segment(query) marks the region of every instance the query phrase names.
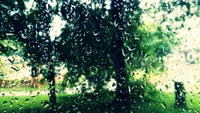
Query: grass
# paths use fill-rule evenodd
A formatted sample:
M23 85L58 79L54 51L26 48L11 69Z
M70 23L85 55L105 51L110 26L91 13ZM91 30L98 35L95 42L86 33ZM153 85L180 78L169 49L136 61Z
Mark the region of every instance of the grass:
M13 112L22 113L26 113L31 111L31 113L48 113L49 111L49 100L48 96L44 95L40 95L42 96L31 96L33 97L27 96L10 96L12 97L6 96L2 97L0 103L2 106L0 109L0 111L1 113L5 112L9 113ZM100 99L90 98L83 97L79 95L69 95L63 94L57 96L58 111L59 113L64 112L77 113L81 111L83 111L80 113L88 113L86 112L94 113L98 112L100 113L102 111L101 107L101 103L107 103L108 101L108 99Z
M199 108L200 103L200 99L196 94L192 94L188 93L186 97L186 101L187 107L188 107L186 111L183 109L174 109L175 96L174 93L162 93L160 96L160 97L159 101L153 101L145 102L140 105L140 108L137 109L137 113L183 113L185 111L187 113L199 113L200 111L200 106Z
M100 97L98 98L92 94L88 94L84 96L80 94L69 95L65 94L61 94L57 95L57 100L58 112L61 113L105 113L107 110L107 113L112 113L112 108L105 108L105 104L109 103L111 102L113 98L113 94L111 93L106 92L105 95L107 96ZM39 95L37 96L1 96L0 106L1 104L2 106L0 109L1 113L5 112L10 113L16 112L19 113L48 113L49 111L49 97L46 95ZM137 107L134 107L133 111L137 113L182 113L183 111L175 109L174 108L174 98L175 98L173 93L161 93L159 97L154 97L159 99L152 101L148 101L142 102L137 104ZM199 105L200 103L199 94L196 94L188 93L186 99L187 104L188 108L187 113L196 113L200 112L200 108Z
M44 91L48 90L48 86L47 85L43 85L45 86L42 86L38 88L34 88L27 86L28 87L24 86L20 87L6 88L0 87L0 92L5 92L5 91L9 92L16 91L16 92L25 91L29 92L30 91L40 91L44 90L42 91L46 90Z
M2 108L0 110L1 113L5 112L9 113L13 112L24 113L30 110L34 110L36 112L34 113L38 112L38 110L42 108L43 110L44 108L44 113L48 108L48 96L19 96L21 97L15 96L3 96L1 99L0 103L2 106Z

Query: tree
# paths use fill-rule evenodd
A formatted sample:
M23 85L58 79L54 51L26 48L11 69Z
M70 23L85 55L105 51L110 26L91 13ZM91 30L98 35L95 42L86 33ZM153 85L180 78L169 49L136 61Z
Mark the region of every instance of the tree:
M37 5L35 12L32 13L33 15L33 20L30 21L31 25L32 23L32 28L30 31L33 33L31 39L26 39L26 53L27 57L31 59L32 63L41 63L47 65L48 72L47 73L47 79L49 84L50 98L50 111L51 113L56 112L56 101L55 86L55 82L54 78L55 74L54 70L55 62L53 58L54 56L54 48L53 43L51 40L49 33L50 28L50 24L52 19L53 12L50 5L44 1L36 1ZM32 15L30 15L29 20Z
M69 1L65 1L62 5L61 10L62 16L67 22L66 26L63 30L63 32L60 37L60 40L58 40L57 51L61 60L67 63L67 67L69 71L67 79L69 80L71 85L77 82L82 75L85 75L86 79L89 80L90 85L100 88L94 88L97 89L102 90L104 84L105 84L104 80L108 81L112 77L108 74L108 70L112 71L112 65L110 61L111 57L110 55L111 49L111 34L109 33L110 27L110 19L108 15L104 15L104 13L100 8L92 9L91 5L83 4L78 3L80 2Z
M160 68L159 71L163 70L163 61L162 57L165 56L171 52L171 48L175 46L177 43L172 32L165 31L161 27L154 23L150 24L142 23L140 20L140 15L142 14L142 10L140 9L138 1L127 2L123 2L124 6L120 11L124 11L126 15L123 15L122 18L113 17L113 15L118 15L118 10L105 10L110 12L106 14L102 10L102 8L98 8L92 9L89 5L71 1L72 2L65 2L63 4L61 12L63 17L68 23L62 33L58 46L58 50L60 58L67 62L68 68L71 73L72 77L67 78L73 81L72 83L76 81L81 75L85 75L87 79L91 82L98 84L100 80L108 80L104 78L111 78L111 77L116 79L117 75L114 75L114 67L118 57L120 59L121 63L125 60L125 63L128 68L127 72L135 71L137 69L145 69L147 73L155 69ZM120 46L117 49L118 52L121 51L123 56L119 57L119 53L115 53L116 48L112 48L115 43ZM105 70L106 73L110 72L110 75L104 74L97 74ZM117 35L116 40L113 38L115 34ZM121 89L118 87L117 92ZM92 50L88 53L87 50ZM149 43L151 39L152 43ZM129 80L125 80L126 82Z
M54 68L55 63L53 59L54 54L53 43L50 38L49 32L51 20L52 20L53 10L50 5L46 2L42 0L35 0L36 4L36 8L31 11L27 14L25 13L25 9L26 9L24 1L16 0L17 1L7 2L1 2L1 7L4 11L5 15L4 20L6 17L6 22L1 24L6 27L4 28L6 29L2 30L2 34L9 33L13 33L18 41L23 44L24 52L24 57L30 60L33 66L35 63L44 64L48 66L48 74L47 78L49 83L50 97L50 112L56 112L56 103L55 86L54 75L55 77Z
M119 28L123 26L124 20L118 20L119 17L111 19L112 17L110 14L106 15L102 9L96 7L94 11L89 5L83 4L78 3L80 2L76 2L70 1L72 2L67 2L63 3L62 10L61 10L63 18L69 23L63 31L63 33L61 36L61 41L63 45L58 45L58 51L61 51L60 57L62 57L67 62L69 71L73 72L75 73L71 74L74 78L68 78L75 80L83 74L90 82L94 81L94 83L98 84L106 78L104 74L98 74L105 70L111 73L115 72L113 71L113 65L116 67L115 71L117 75L113 76L117 78L117 84L121 84L120 81L125 77L126 77L125 72L125 68L124 57L121 52L118 57L118 51L122 52L121 50L123 45L123 41L121 36L125 30L119 33L120 37L113 36L115 33L118 34ZM124 98L128 101L128 83L123 83L122 81L123 87L117 87L116 95L116 101L119 106L125 105ZM122 72L116 72L116 71L120 71L118 66L122 66L122 71L124 71L123 76L118 74ZM121 44L118 48L113 48L113 44ZM121 65L115 64L119 59L120 57ZM121 90L126 90L126 96L120 94L120 92L125 93L125 92ZM120 97L123 101L122 103L118 102ZM117 29L115 28L119 23L117 22L121 22ZM124 82L129 82L127 77ZM87 50L91 50L88 55ZM112 74L107 77L112 78ZM69 27L70 24L74 27ZM71 8L73 5L75 8ZM139 4L135 3L136 6ZM114 13L119 13L117 12L111 12ZM90 29L94 29L91 31ZM66 51L64 50L69 49Z

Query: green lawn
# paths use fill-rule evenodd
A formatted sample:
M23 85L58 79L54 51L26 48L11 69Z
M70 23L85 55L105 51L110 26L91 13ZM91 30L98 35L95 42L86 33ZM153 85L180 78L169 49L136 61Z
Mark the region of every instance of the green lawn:
M57 94L58 111L59 113L63 112L64 113L103 113L107 111L108 113L112 112L112 107L105 107L106 104L112 101L112 96L108 96L108 93L106 97L98 98L96 96L89 94L85 96L79 95L78 94L74 95L59 94L58 96ZM31 96L33 97L27 96L1 96L0 106L1 104L2 106L0 109L1 113L5 112L10 113L12 112L17 113L48 113L49 108L49 104L48 100L49 100L48 96L44 95L39 95L41 96ZM159 101L150 101L142 102L137 104L137 107L134 107L133 111L137 113L182 113L183 111L178 110L174 110L173 106L174 104L174 94L172 93L166 93L161 95ZM188 109L187 113L198 113L200 110L199 105L200 101L199 96L198 94L193 95L191 94L187 94L187 101Z
M166 94L161 94L160 99L160 101L154 102L146 102L142 103L140 107L137 111L139 113L182 113L185 111L181 109L174 109L175 96L174 93L164 93ZM186 100L187 108L188 106L187 111L187 113L199 113L200 111L200 106L199 108L200 103L200 99L197 95L187 94Z
M16 96L2 96L0 103L3 106L0 108L0 112L7 112L9 113L14 112L19 113L17 112L21 113L23 112L25 113L26 111L28 112L30 110L34 110L35 112L33 113L36 113L39 109L44 108L46 108L42 110L46 111L48 108L48 96L18 96L20 97Z
M49 100L48 96L44 95L42 95L40 96L4 96L1 98L0 105L2 105L1 109L0 107L0 112L6 112L11 113L9 112L26 113L30 111L32 112L30 113L48 113L49 108L49 104L48 100ZM108 99L99 99L99 100L92 97L90 98L83 97L79 95L69 95L63 94L57 96L58 108L59 113L64 111L68 111L71 113L76 113L80 111L82 111L82 113L85 111L85 113L88 112L93 113L98 112L100 113L102 109L100 108L102 103L106 103L110 100Z

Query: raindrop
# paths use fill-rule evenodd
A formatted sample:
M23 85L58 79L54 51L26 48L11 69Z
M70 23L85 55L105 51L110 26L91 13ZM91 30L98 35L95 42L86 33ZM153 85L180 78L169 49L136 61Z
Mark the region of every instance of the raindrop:
M134 51L136 49L134 48L130 48L132 47L128 46L127 47L129 51Z
M100 42L100 37L97 37L96 40L98 42Z
M105 17L104 13L103 15L102 13L101 18L104 19Z
M7 103L7 101L4 101L3 104L4 107Z
M19 67L13 66L11 68L16 71L19 71L21 69L17 68Z
M19 110L22 110L23 109L22 105L18 104Z
M93 31L93 35L96 36L100 34L100 32L97 32L97 33Z
M9 104L10 104L10 107L14 106L13 105L12 99Z
M44 107L45 108L49 107L49 104L45 104Z
M193 100L191 98L190 100L190 105L194 104L193 103Z
M28 103L30 100L27 98L25 101L25 103Z
M125 51L125 50L122 49L122 53L124 57L125 56L126 58L127 54Z
M169 86L167 85L165 85L165 89L168 90Z
M77 107L74 105L72 105L72 107Z
M165 110L166 108L166 103L161 103L161 105Z
M161 71L162 67L158 67L157 70L160 71Z
M86 52L88 55L92 53L92 48L90 47L88 48L86 48Z
M42 36L43 33L41 31L38 33L40 37L41 36Z
M114 26L117 27L118 25L119 24L115 21L117 20L114 21Z
M40 95L40 92L37 92L37 95Z
M47 108L49 105L48 101L45 101L43 102L40 103L45 107L43 108Z
M31 96L32 99L35 99L36 96Z
M135 39L136 40L140 40L137 36Z
M112 83L112 87L115 87L116 85L116 83Z
M20 100L17 98L15 98L15 102L18 102Z

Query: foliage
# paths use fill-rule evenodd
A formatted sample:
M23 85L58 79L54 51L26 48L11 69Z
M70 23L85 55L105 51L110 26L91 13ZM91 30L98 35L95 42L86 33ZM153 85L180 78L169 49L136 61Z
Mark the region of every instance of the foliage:
M24 3L17 1L17 9L13 9L13 12L19 8L20 12L14 13L14 16L7 13L6 18L10 18L10 26L14 26L14 33L18 40L24 43L23 47L25 52L25 57L28 58L33 62L43 63L50 57L46 49L47 48L54 48L56 51L60 61L63 61L67 63L67 67L69 71L68 75L68 80L72 82L69 83L75 83L81 75L85 75L89 81L93 84L98 81L108 81L113 77L113 65L111 49L111 36L114 31L114 27L116 23L111 22L110 12L106 14L106 10L97 6L94 10L90 5L82 4L77 1L67 1L59 2L63 5L60 8L62 16L67 22L66 26L63 30L61 36L57 37L52 43L50 47L46 41L51 39L45 34L41 35L41 33L45 33L49 27L48 25L51 21L51 17L55 9L48 9L44 11L42 8L44 4L38 3L38 7L29 11L29 13L25 15L24 10L25 10ZM140 25L140 15L143 13L139 7L139 1L133 3L133 7L130 3L126 2L126 20L124 20L128 34L126 40L124 37L124 55L126 55L126 60L133 70L140 68L145 68L149 70L152 67L156 68L160 67L163 63L162 57L169 53L173 42L170 37L174 38L173 35L174 34L166 33L161 28L156 25ZM47 24L45 30L42 23L38 23L38 21L46 21ZM157 29L157 31L147 29L147 26L152 27L151 29ZM10 3L10 7L14 7L14 2ZM2 7L2 9L8 11L9 9ZM6 24L2 24L6 27L4 28L9 28ZM46 14L46 20L42 17ZM156 40L151 42L149 44L149 40ZM7 2L3 2L8 6ZM152 62L153 58L155 60ZM134 68L132 65L134 64Z
M19 55L19 56L23 55L23 47L22 49L23 45L23 44L19 42L16 42L16 40L4 39L5 40L1 40L0 43L0 54L3 55L10 56L16 54L14 55Z
M85 75L88 80L92 84L100 80L104 82L105 78L109 78L105 80L109 80L110 76L106 70L112 71L111 56L110 54L111 50L111 35L109 31L110 29L110 19L108 15L104 15L101 9L97 9L93 10L91 6L85 4L81 4L77 2L70 1L72 2L66 2L61 5L63 5L61 9L62 16L68 23L64 29L61 35L58 39L59 39L57 47L57 51L59 55L59 58L67 63L67 67L69 71L68 74L68 79L72 84L76 82L81 75ZM77 8L70 8L73 7L74 6ZM102 79L97 79L100 77Z
M114 32L113 28L116 23L110 24L110 13L106 16L102 10L97 8L93 10L89 5L83 4L76 2L71 1L63 3L61 10L62 15L64 19L68 22L63 30L63 32L59 38L57 38L58 42L57 47L57 51L60 57L63 61L67 62L67 66L69 70L70 77L68 78L71 82L69 83L75 83L82 74L85 75L90 82L94 82L94 80L97 80L99 75L103 80L110 80L104 78L111 78L104 75L109 72L112 76L113 70L112 64L113 65L111 49L111 36L112 32ZM162 30L162 28L155 24L146 25L144 24L140 25L139 18L140 20L141 11L138 5L140 3L135 3L133 8L127 3L127 9L134 10L134 13L130 13L130 11L127 11L127 23L124 24L127 25L127 38L124 38L124 54L126 57L128 65L132 66L133 70L140 68L144 68L149 70L154 69L160 68L160 70L164 70L162 57L170 53L172 48L177 44L174 40L174 35L170 32ZM77 7L72 9L68 8L73 6ZM146 29L150 27L151 30ZM150 44L150 40L153 40ZM103 74L97 74L99 73L105 73Z
M131 32L131 29L129 29L130 34L127 36L129 36L125 41L124 45L124 49L126 57L127 65L131 67L128 68L134 71L138 69L143 69L148 73L151 71L157 70L158 71L163 71L165 67L164 66L164 62L163 57L171 53L173 47L180 45L179 44L179 39L175 37L175 36L171 31L169 32L164 30L159 26L153 23L149 24L147 24L143 23L145 24L140 24L137 28L135 32Z

